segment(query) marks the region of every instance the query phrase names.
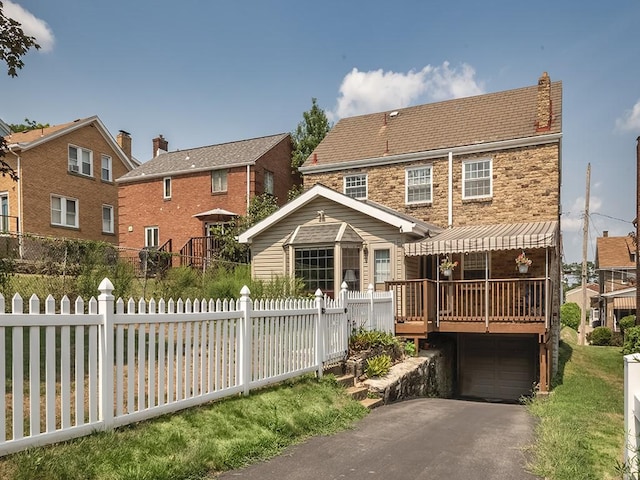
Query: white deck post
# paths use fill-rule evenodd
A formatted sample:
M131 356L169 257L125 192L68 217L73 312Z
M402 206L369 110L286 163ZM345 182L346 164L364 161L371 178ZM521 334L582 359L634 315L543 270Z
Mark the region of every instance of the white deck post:
M104 429L107 430L113 428L114 412L114 400L113 367L114 363L113 354L114 306L114 297L112 294L114 287L112 283L108 278L104 278L97 289L101 292L98 297L98 312L103 318L100 335L100 341L98 365L99 381L99 417L103 422Z
M368 307L368 330L374 330L378 329L377 324L374 324L375 317L374 316L374 300L373 296L374 292L374 286L370 283L367 290L369 304Z
M249 395L251 376L251 351L252 347L251 328L250 329L252 306L249 289L246 285L240 291L241 297L239 301L240 309L243 313L240 323L239 333L240 337L238 341L240 369L239 367L240 377L239 382L243 387L243 395Z
M626 442L624 461L629 470L625 475L625 479L634 479L638 477L640 458L640 390L640 354L624 355L624 419Z
M322 378L323 374L324 352L324 317L323 313L324 307L324 300L322 291L318 288L315 292L315 304L317 312L316 333L315 337L316 359L317 370L318 378Z

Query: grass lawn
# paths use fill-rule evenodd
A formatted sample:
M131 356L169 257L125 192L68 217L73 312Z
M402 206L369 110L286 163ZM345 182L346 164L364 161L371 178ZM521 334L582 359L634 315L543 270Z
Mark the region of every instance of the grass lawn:
M622 478L616 468L622 460L625 438L623 422L623 385L624 381L623 358L620 347L577 346L577 335L575 331L565 328L562 332L560 348L560 369L551 394L548 398L538 397L529 404L530 412L539 418L531 468L536 475L549 480L601 480Z
M288 446L312 435L328 434L351 427L354 422L366 415L367 410L356 401L349 398L330 376L320 381L307 375L301 379L256 392L249 396L232 398L106 433L100 433L61 444L29 450L0 459L0 477L18 480L36 479L107 479L111 480L138 479L168 480L209 478L216 472L236 468L256 460L273 456Z

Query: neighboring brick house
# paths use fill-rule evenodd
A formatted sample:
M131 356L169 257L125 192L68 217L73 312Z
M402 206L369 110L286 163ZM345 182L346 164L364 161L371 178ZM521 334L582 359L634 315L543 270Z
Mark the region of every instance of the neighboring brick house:
M301 167L305 189L312 192L318 184L360 201L360 205L374 204L404 218L437 226L442 232L414 241L404 226L395 237L374 222L360 222L358 203L348 205L359 225L350 224L342 199L315 200L290 211L290 220L280 211L241 235L241 240L251 244L253 274L260 277L278 274L301 275L311 290L318 284L317 257L333 255L323 276L331 275L334 291L352 268L341 268L342 262L349 261L360 269L356 289L372 284L378 289L394 289L396 296L396 333L417 339L450 336L457 344L459 393L466 396L516 399L535 383L542 391L548 390L550 379L557 365L560 294L560 206L562 85L544 73L535 86L342 119L336 124ZM347 261L342 243L327 232L321 244L295 243L298 236L283 232L298 220L298 230L317 229L314 208L322 205L323 218L345 223L362 239L359 245L352 239L345 247L357 257ZM526 273L517 273L515 258L523 252L532 262ZM445 260L458 263L451 277L444 277L438 266Z
M292 143L288 132L275 135L183 150L168 152L168 143L161 135L153 140L153 158L118 179L120 216L119 220L120 246L128 248L156 247L190 257L196 262L211 250L209 235L211 225L238 215L245 215L252 197L265 193L274 194L280 206L286 202L288 192L294 184L299 184L301 180L292 174L291 165Z
M7 176L0 178L0 227L6 232L103 241L117 244L118 193L114 179L123 175L139 164L131 158L131 138L128 133L121 131L116 141L96 115L64 124L22 132L9 134L5 137L8 147L4 159L17 173L19 179L16 183Z
M631 236L617 237L610 237L605 230L602 237L598 237L596 241L596 258L595 265L599 280L600 294L600 312L603 326L618 330L618 321L625 316L635 314L636 304L635 288L636 284L636 249Z

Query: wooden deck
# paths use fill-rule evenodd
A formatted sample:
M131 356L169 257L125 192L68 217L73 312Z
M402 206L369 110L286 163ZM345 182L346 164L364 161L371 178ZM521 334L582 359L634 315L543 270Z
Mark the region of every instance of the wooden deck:
M396 334L401 335L425 338L431 332L504 333L545 333L549 325L547 295L548 281L543 278L528 278L526 279L496 279L465 281L437 281L425 279L387 282L386 288L394 291Z

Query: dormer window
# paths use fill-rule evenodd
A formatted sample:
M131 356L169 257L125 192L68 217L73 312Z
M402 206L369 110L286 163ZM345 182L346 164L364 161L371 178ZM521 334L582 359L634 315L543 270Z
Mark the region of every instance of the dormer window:
M75 173L87 176L93 176L92 151L79 147L69 145L68 150L68 168L69 172Z

